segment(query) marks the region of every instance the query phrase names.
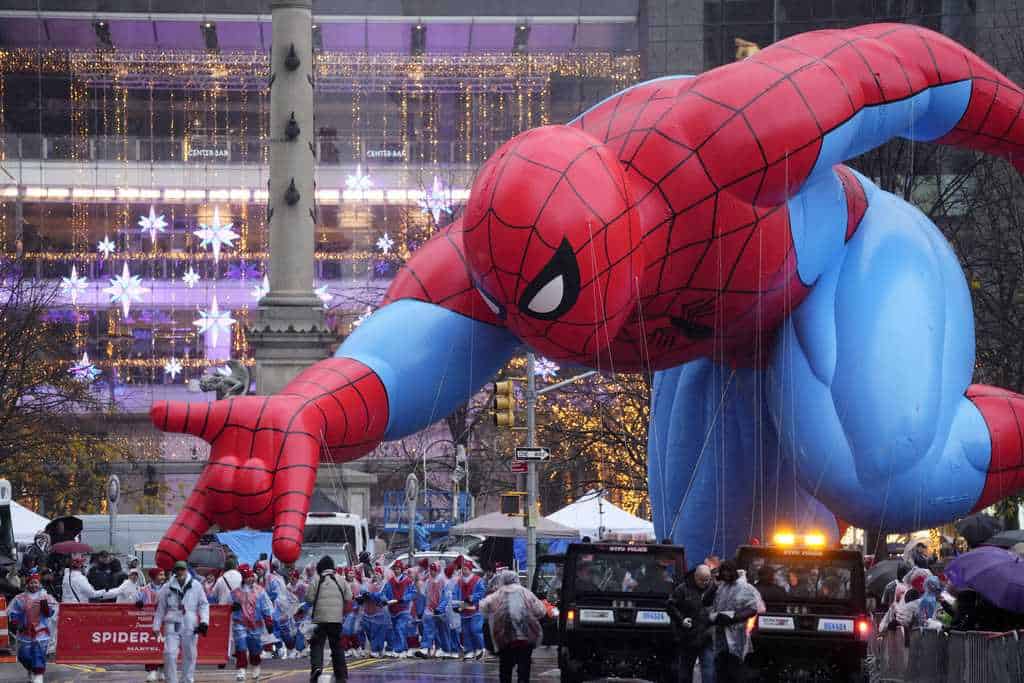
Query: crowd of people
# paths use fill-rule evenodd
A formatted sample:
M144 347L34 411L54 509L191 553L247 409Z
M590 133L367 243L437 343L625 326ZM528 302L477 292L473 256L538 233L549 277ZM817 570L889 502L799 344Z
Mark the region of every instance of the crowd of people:
M957 590L948 584L942 574L936 575L931 569L932 564L924 542L908 547L896 570L896 578L887 585L879 602L885 612L879 624L879 633L902 628L908 643L910 632L915 628L955 631L974 631L1005 632L1024 629L1024 615L999 608L972 589Z
M518 575L501 567L483 574L469 557L459 557L446 564L421 560L408 567L399 560L389 566L363 552L355 566L336 566L330 556L303 568L286 568L265 558L250 566L228 556L224 569L199 576L184 562L177 563L169 579L159 567L144 572L134 559L125 571L117 559L102 551L89 563L85 555L73 555L59 573L35 566L22 571L24 590L13 596L9 622L18 642L18 657L32 682L39 683L45 671L47 653L53 650L59 604L114 602L154 608L153 629L164 636L165 665L147 665L147 681L179 681L175 663L181 652L184 683L193 682L198 638L208 633L210 604L231 606L230 652L238 681L260 678L263 657L295 658L309 656L314 677L323 669L324 647L330 647L335 680L346 680L345 659L366 657L477 659L484 657L484 613L494 623L492 642L498 647L503 679L511 681L512 669L518 667L520 680L528 680L530 652L540 641L540 623L547 608L518 582Z

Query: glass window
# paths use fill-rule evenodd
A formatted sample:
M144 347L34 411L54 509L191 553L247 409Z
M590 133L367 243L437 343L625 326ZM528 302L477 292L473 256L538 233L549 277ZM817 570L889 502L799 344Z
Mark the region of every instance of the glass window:
M576 556L574 585L576 593L651 593L667 595L672 589L676 578L683 575L682 559L678 554L670 552L621 553L597 552L580 554Z
M350 543L354 548L356 541L355 527L350 525L307 525L304 534L304 544L335 544Z
M786 591L789 598L794 600L831 601L845 601L850 599L853 570L850 560L829 558L824 556L788 555L753 556L746 567L748 580L760 584L768 577L761 577L764 566L770 569L772 583Z

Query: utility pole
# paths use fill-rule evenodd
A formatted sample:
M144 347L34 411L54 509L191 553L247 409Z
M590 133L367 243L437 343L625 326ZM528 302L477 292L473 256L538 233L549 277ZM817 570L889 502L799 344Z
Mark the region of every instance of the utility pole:
M538 488L537 475L537 463L531 459L528 463L527 480L527 509L524 518L526 526L527 540L527 586L533 586L533 578L536 568L536 550L537 492ZM535 354L531 350L527 353L526 404L527 436L527 447L536 447L536 410L537 394L535 378Z
M588 371L538 390L535 381L535 366L536 360L534 352L527 352L527 372L525 397L526 407L526 417L527 447L536 447L536 410L537 400L540 396L596 374L598 371ZM536 538L538 483L537 462L532 460L528 462L527 481L527 510L524 518L527 534L527 586L531 586L536 569Z

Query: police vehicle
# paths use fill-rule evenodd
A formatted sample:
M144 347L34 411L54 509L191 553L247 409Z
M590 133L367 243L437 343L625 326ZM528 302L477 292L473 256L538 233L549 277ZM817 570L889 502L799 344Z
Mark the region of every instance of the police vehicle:
M747 624L754 646L753 663L766 681L781 680L861 681L867 646L873 630L866 604L863 556L857 551L827 548L823 533L798 534L783 532L775 535L771 544L762 546L741 546L737 552L738 567L746 571L747 580L758 588L766 607L766 613L751 618Z
M558 624L558 658L562 683L614 676L666 681L678 681L674 651L673 627L666 609L666 602L676 582L684 576L686 568L683 547L670 545L615 543L570 544L565 557Z

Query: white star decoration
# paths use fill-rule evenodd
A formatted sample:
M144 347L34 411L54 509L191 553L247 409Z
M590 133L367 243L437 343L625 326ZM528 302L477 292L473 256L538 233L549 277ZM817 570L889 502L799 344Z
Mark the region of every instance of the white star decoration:
M361 165L357 164L356 174L346 176L346 189L352 191L365 191L371 189L373 184L369 174L363 174L361 170Z
M80 293L87 289L87 278L78 276L76 267L73 265L70 277L62 277L60 288L62 292L70 296L72 304L77 304L77 299Z
M364 313L363 313L357 318L353 321L352 326L354 328L358 327L364 322L372 315L373 311L371 307L367 306Z
M321 285L323 286L314 289L314 293L322 303L324 308L328 308L328 302L334 298L332 294L327 291L329 285Z
M215 207L213 213L212 221L210 225L200 224L201 229L193 233L202 240L201 247L211 246L214 256L215 263L219 261L221 247L232 247L234 240L239 238L240 235L231 230L233 224L229 223L222 225L219 214L219 209Z
M149 232L150 240L156 242L156 236L158 232L164 232L167 225L163 214L157 215L154 206L151 204L148 216L142 216L138 222L139 227L145 232Z
M211 306L208 311L202 310L199 311L200 318L192 323L197 327L200 334L211 334L213 346L217 346L220 332L230 333L231 326L237 322L230 315L230 311L219 311L217 299L214 295L211 302Z
M102 290L111 296L111 303L120 302L125 316L129 314L131 303L140 301L143 294L149 292L148 288L143 288L139 276L131 275L127 262L123 266L122 274L111 279L111 286Z
M426 191L424 198L417 201L423 213L432 214L435 224L439 222L442 214L445 213L451 215L453 211L451 203L450 192L446 190L440 178L435 174L431 188Z
M69 371L76 379L87 382L91 382L101 373L89 359L87 352L83 352L82 358L73 365Z
M97 251L102 254L104 258L109 258L111 254L116 251L116 247L114 243L110 241L107 235L104 235L103 240L97 243Z
M394 241L386 232L376 241L376 245L380 251L387 256L394 245Z
M192 288L201 280L200 276L195 272L190 265L187 272L181 277L184 283L188 288Z
M183 367L180 361L174 357L171 357L163 367L165 373L170 376L172 380L176 379L177 375L181 373L183 369Z
M560 366L556 363L546 358L540 358L535 362L534 369L534 374L541 377L546 380L550 380L554 378L560 370Z
M270 286L268 277L265 273L261 282L256 285L251 291L253 298L260 300L270 292Z

